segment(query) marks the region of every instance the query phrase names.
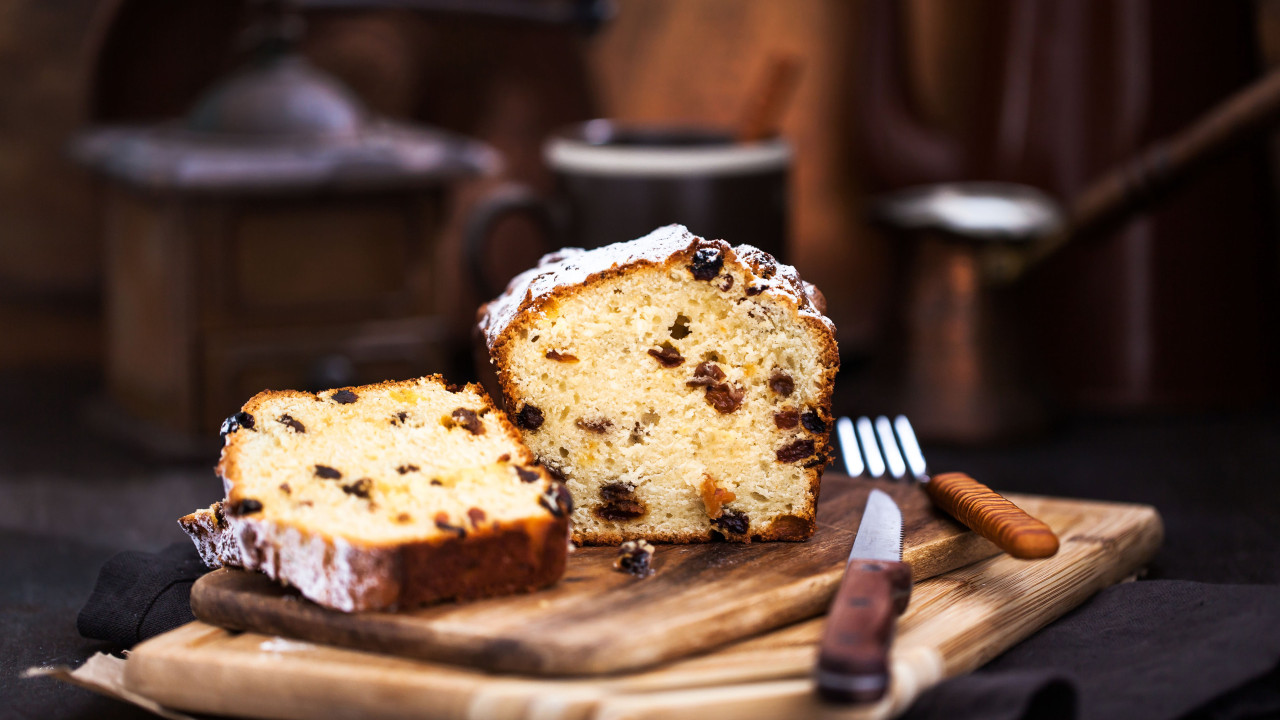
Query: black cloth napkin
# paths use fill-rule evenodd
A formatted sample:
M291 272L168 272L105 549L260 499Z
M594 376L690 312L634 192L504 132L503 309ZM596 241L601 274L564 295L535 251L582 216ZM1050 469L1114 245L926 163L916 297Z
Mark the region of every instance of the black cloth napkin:
M924 694L905 716L911 720L950 719L1079 718L1093 720L1159 720L1167 718L1280 718L1280 585L1219 585L1170 580L1131 582L1105 589L1093 599L1000 656L979 671L945 681Z
M949 720L1080 719L1157 720L1186 717L1198 720L1280 717L1280 585L1220 585L1156 579L1113 586L1000 656L979 671L945 681L922 695L905 716L910 720ZM124 552L105 563L92 594L78 618L80 634L127 647L193 620L188 601L192 583L207 571L192 544L179 542L158 553Z
M174 543L158 553L131 551L119 553L107 561L102 568L92 593L77 617L77 628L81 635L127 647L194 620L189 601L193 582L209 570L201 561L193 543Z

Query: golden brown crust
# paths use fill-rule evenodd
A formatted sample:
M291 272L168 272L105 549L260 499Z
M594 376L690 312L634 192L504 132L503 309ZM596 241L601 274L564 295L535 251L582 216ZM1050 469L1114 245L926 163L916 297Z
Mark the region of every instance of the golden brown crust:
M568 543L568 518L549 515L545 517L504 523L479 530L464 538L452 537L388 546L363 546L355 548L344 560L362 580L358 587L335 589L347 594L345 611L404 609L442 600L463 600L536 590L554 584L564 573ZM258 523L243 523L239 530L239 546L244 563L222 562L264 572L271 578L298 584L277 561L281 543L274 532ZM332 542L324 550L326 557L333 555ZM233 527L240 522L232 519Z
M709 528L705 534L684 533L680 534L647 531L642 533L618 530L608 531L596 531L591 537L582 537L576 531L573 535L573 543L581 545L617 545L630 540L647 540L651 542L675 544L703 543L726 538L727 536L714 528ZM738 540L746 542L785 541L802 542L808 540L816 529L816 520L814 511L799 515L793 514L781 515L771 521L762 532L750 535Z
M399 563L404 579L399 600L400 607L410 607L440 600L465 600L534 590L554 584L563 574L567 558L568 536L568 518L549 516L545 518L504 524L484 533L464 538L451 538L442 543L422 543L405 546L399 550Z
M834 455L829 433L835 422L831 407L835 378L840 365L839 353L830 321L820 314L825 311L825 297L817 287L800 279L795 273L780 274L780 265L767 253L748 246L731 247L726 241L694 237L687 246L658 262L643 258L617 264L588 276L579 284L556 286L536 297L526 292L509 324L495 335L487 335L490 358L496 372L505 411L510 415L520 410L521 398L515 380L507 369L512 345L533 326L534 319L539 313L552 310L563 298L645 267L655 267L664 272L688 266L698 248L715 247L723 253L725 266L735 262L757 276L785 285L797 300L797 316L810 330L810 336L821 346L819 361L823 368L820 401L815 407L828 430L815 435L815 452L805 463L811 501L808 512L774 517L762 532L741 539L767 541L803 541L811 537L816 527L816 512L823 469ZM619 531L595 530L590 536L574 531L573 539L576 544L612 545L631 540L645 539L655 542L678 543L709 542L721 533L710 527L705 534L678 534L654 532L634 533ZM479 327L485 328L491 320L492 301L481 307L477 314Z

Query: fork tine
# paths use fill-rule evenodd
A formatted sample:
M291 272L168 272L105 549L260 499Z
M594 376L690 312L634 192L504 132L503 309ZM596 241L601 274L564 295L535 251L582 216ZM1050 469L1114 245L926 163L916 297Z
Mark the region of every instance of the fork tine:
M898 415L894 420L894 426L905 455L913 475L918 478L923 476L926 471L926 462L912 426L905 415Z
M875 479L885 475L885 464L878 448L872 422L868 417L862 416L855 422L860 446L865 457L868 474Z
M836 422L837 439L847 474L853 478L863 474L866 468L862 460L854 430L853 421L847 417L839 417Z
M902 479L906 473L906 465L899 450L892 426L887 416L878 416L875 421L875 426L890 474L895 479Z

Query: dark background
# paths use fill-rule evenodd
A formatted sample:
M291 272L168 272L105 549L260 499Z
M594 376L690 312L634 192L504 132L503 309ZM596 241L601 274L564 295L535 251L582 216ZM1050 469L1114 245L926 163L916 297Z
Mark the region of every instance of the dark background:
M789 255L804 276L824 289L845 361L834 408L840 414L866 412L853 389L868 381L895 298L888 285L889 240L864 220L868 197L915 183L961 179L1017 179L1069 199L1102 171L1179 128L1280 61L1280 3L908 1L895 21L872 0L620 0L603 23L573 20L582 3L531 0L483 3L479 13L423 2L310 4L302 50L315 64L346 82L374 112L482 138L504 155L506 171L452 188L441 224L425 239L456 259L461 226L479 197L502 180L520 180L547 194L555 184L539 153L542 139L559 125L594 117L731 126L771 54L801 56L805 72L780 130L795 146ZM102 416L110 326L104 315L103 181L70 160L66 148L74 132L97 124L158 122L181 115L208 84L240 62L238 34L249 18L242 4L217 0L3 0L0 28L0 578L0 717L141 717L142 712L48 680L19 680L26 666L77 662L104 647L78 637L73 623L102 562L121 549L155 550L183 539L174 519L219 497L215 438L160 456L129 441L128 416ZM1280 583L1280 412L1276 404L1278 247L1274 140L1268 138L1215 165L1177 189L1163 204L1086 247L1069 247L1026 292L1035 327L1023 337L1044 377L1050 426L1029 438L971 446L926 442L931 468L964 470L1000 490L1147 503L1162 511L1167 537L1147 576L1217 583ZM439 312L463 334L480 300L455 266L436 277ZM497 274L519 271L541 248L532 226L513 220L500 230ZM448 371L462 381L472 369L466 362L414 372ZM897 43L889 66L873 52L886 37Z

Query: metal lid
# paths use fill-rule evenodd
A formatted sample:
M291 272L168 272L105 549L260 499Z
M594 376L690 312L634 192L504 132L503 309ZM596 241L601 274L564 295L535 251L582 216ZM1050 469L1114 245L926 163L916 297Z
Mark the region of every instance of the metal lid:
M229 194L367 190L442 184L455 179L497 172L502 164L496 151L481 142L439 130L373 117L346 87L292 53L264 55L250 67L212 86L185 118L155 125L90 128L72 140L71 154L78 161L115 180L147 190Z
M268 139L296 140L305 138L324 139L351 138L358 134L367 114L361 103L343 86L317 70L296 54L267 59L262 65L234 75L218 83L201 97L188 115L185 126L194 132Z
M1009 242L1026 242L1061 230L1065 220L1062 210L1052 198L1035 188L1021 184L993 182L957 182L908 188L877 198L871 205L873 219L891 226L909 230L935 230L960 238L982 241Z

